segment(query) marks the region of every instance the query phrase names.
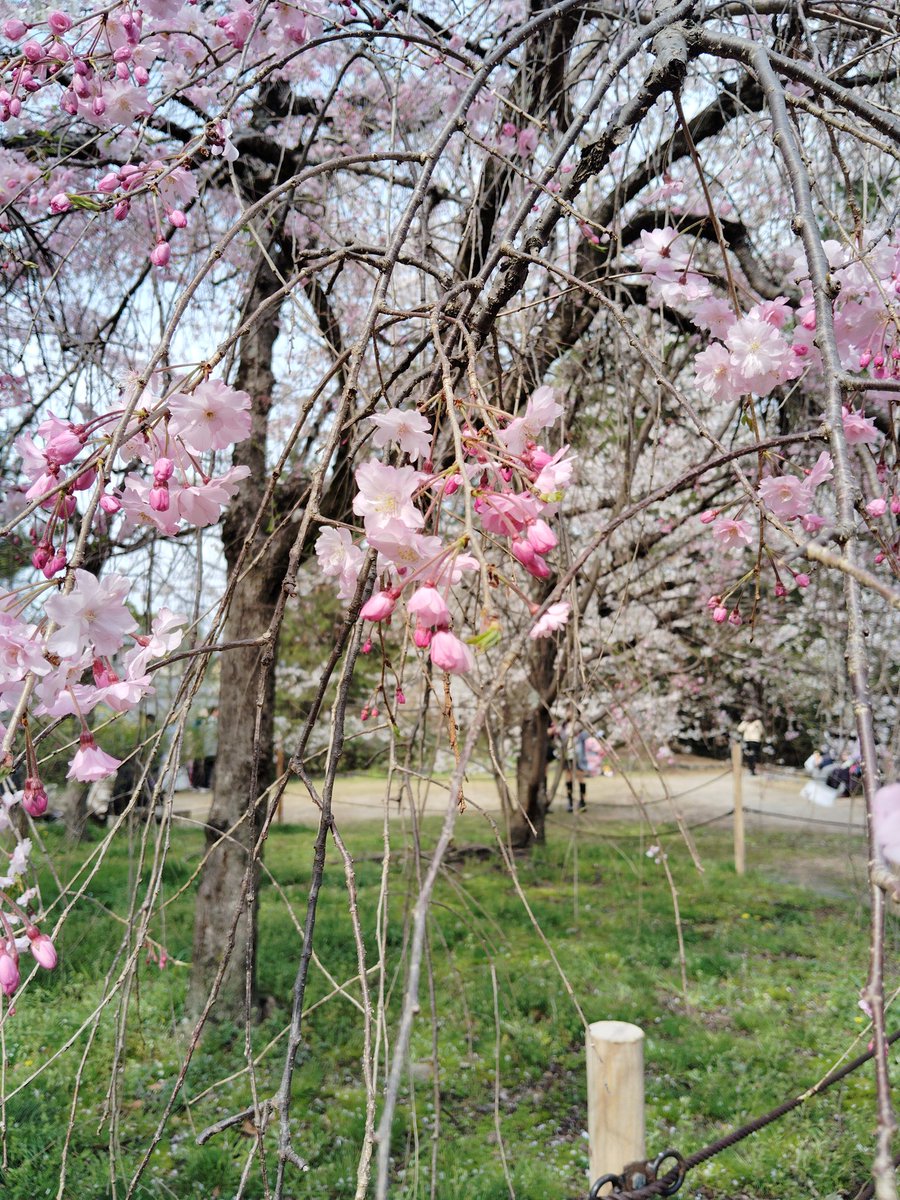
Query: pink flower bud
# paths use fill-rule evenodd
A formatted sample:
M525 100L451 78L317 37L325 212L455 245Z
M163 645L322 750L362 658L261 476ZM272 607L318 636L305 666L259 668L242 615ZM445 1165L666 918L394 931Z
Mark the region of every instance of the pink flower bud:
M149 73L145 67L141 66L137 66L134 70L134 80L137 85L141 87L146 86L150 78Z
M512 541L510 549L514 557L527 569L531 569L536 559L536 551L529 541L521 539L517 539Z
M461 478L459 475L455 475L448 478L444 486L444 494L447 496L453 495L458 489L461 483Z
M67 561L66 551L61 549L51 557L45 565L42 572L48 580L65 568Z
M91 69L87 63L82 59L77 59L73 61L73 70L77 75L88 76L91 74Z
M101 179L97 185L97 190L105 194L111 194L118 189L120 182L117 173L108 173Z
M121 501L116 497L112 495L104 493L99 502L100 506L105 513L109 515L113 515L121 509Z
M391 588L376 594L362 606L360 613L363 619L375 622L383 621L390 617L396 606L397 595Z
M122 62L120 62L116 65L115 72L116 77L121 81L129 80L130 75L129 70L126 64Z
M402 690L398 687L396 691L396 703L399 705L404 705L406 701L405 695Z
M54 945L50 937L40 932L33 927L27 931L30 942L30 949L33 956L39 965L45 969L52 970L57 966L58 956Z
M4 36L8 41L17 42L28 32L29 26L24 22L17 18L13 18L6 21L3 26L3 32Z
M165 239L160 238L150 255L150 260L153 265L160 267L164 267L169 263L171 254L169 243Z
M720 510L716 509L712 509L710 510L705 510L700 516L701 523L706 524L710 524L718 517Z
M894 494L891 499L890 506L892 514L896 515L900 514L900 495Z
M806 329L810 331L816 329L816 317L814 311L810 311L802 318L801 325Z
M118 48L114 51L113 56L114 62L119 63L128 61L132 55L132 50L130 46L126 45Z
M149 503L151 508L155 511L160 512L164 512L168 511L170 502L168 484L165 482L152 488L149 493Z
M712 595L706 602L706 606L709 608L715 608L721 605L721 597L718 595Z
M880 369L884 367L885 361L884 355L882 353L878 353L873 357L872 363L875 369Z
M102 95L98 95L93 99L92 108L94 115L98 117L103 116L106 110L106 102Z
M373 719L378 717L379 713L379 709L376 707L372 707L370 711L370 715Z
M371 640L367 638L363 644L361 648L361 653L365 655L369 654L372 650L372 644Z
M526 532L526 538L537 554L545 555L555 548L557 544L557 536L546 522L539 518L529 525Z
M870 364L872 357L871 353L868 351L864 351L859 358L859 365L860 369L866 369Z
M451 618L446 602L440 592L431 585L426 584L416 590L407 603L407 611L417 617L417 624L424 627L437 625L446 626Z
M427 648L430 644L433 636L430 629L420 627L414 631L413 638L415 644L418 648L423 649Z
M5 948L0 950L0 988L7 997L12 997L19 986L20 978L18 966L14 959Z
M776 597L782 597L786 595L787 589L781 581L778 581L775 586L774 593Z
M177 228L185 228L187 225L187 217L183 211L176 209L169 213L169 219L172 225Z
M83 491L92 487L96 479L97 472L95 468L90 468L78 475L73 482L72 486L75 491Z
M728 617L728 611L726 607L722 605L720 605L713 609L712 615L715 622L720 624L725 622Z
M162 457L154 463L153 472L154 483L159 485L170 479L174 471L174 463L168 458Z
M792 346L792 351L795 356L799 358L805 358L809 353L809 348L807 345L800 343Z
M430 655L432 663L439 669L446 672L456 674L463 674L472 670L474 666L474 660L471 650L453 634L447 630L442 630L435 633L431 640Z
M127 217L130 210L130 203L126 198L116 203L113 210L113 216L116 221L122 221Z
M728 618L729 623L736 627L743 625L742 617L739 611L736 609L731 612Z
M77 114L78 110L78 99L75 93L72 89L67 89L63 94L60 103L60 107L68 114L73 116Z
M73 23L70 17L64 13L58 10L52 10L48 16L48 24L53 33L57 36L60 36L71 29Z
M29 40L22 45L21 49L23 54L28 61L33 63L41 60L44 55L43 47L35 41Z
M42 570L49 561L53 553L53 548L46 541L38 544L31 556L31 560L33 565L36 570Z
M39 778L31 776L25 779L22 800L22 806L31 817L40 817L46 812L48 805L48 796Z
M884 515L887 509L887 501L883 498L876 498L866 505L866 512L872 517L876 518Z
M370 716L368 707L364 707L360 713L360 718L362 722L366 722Z
M794 575L794 580L797 587L803 589L809 587L810 579L808 575L804 573L799 573Z

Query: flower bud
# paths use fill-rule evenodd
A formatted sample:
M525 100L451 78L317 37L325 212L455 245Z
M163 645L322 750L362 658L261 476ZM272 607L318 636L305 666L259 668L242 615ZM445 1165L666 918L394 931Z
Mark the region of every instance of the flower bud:
M187 225L187 217L183 211L175 209L168 214L171 224L177 228L185 228Z
M57 36L60 36L72 28L72 19L66 14L58 10L52 10L48 16L48 24L53 33Z
M803 589L809 587L810 579L808 575L804 573L799 573L794 576L794 580L797 587Z
M101 497L99 503L102 510L109 515L113 515L121 509L121 501L116 497L112 495L104 493Z
M168 458L162 457L154 463L153 472L154 483L158 485L162 484L171 478L174 471L174 463Z
M378 593L372 597L361 607L360 614L364 619L374 622L383 621L390 617L396 606L397 595L390 589Z
M45 788L38 777L31 776L26 778L23 791L22 806L31 817L40 817L46 812L48 805L48 798Z
M29 40L23 44L21 49L23 54L28 61L33 63L41 60L44 55L43 47L35 41Z
M40 932L33 927L27 931L30 942L30 949L33 956L40 966L49 971L57 967L58 959L57 951L50 937Z
M712 615L715 622L720 624L725 622L728 617L728 611L726 607L721 604L713 609Z
M8 41L17 42L27 33L29 26L24 22L17 18L13 18L6 21L3 26L3 32L4 36Z
M170 503L168 484L165 482L152 488L149 493L149 503L151 508L155 511L160 512L164 512L168 511Z
M718 516L720 510L714 509L706 510L699 516L702 524L711 524Z
M19 986L20 980L18 964L4 947L0 952L0 988L7 997L12 997Z
M170 247L166 239L160 238L150 255L150 260L153 265L160 267L164 267L169 263L171 254Z
M874 518L884 515L887 509L887 501L883 498L876 498L868 503L865 507L867 514Z

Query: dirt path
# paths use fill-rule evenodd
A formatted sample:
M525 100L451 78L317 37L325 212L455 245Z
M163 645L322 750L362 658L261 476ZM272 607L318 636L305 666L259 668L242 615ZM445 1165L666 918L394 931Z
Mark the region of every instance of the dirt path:
M560 785L548 818L554 825L573 821L595 824L602 822L628 822L638 819L640 803L654 824L671 828L679 815L689 827L722 819L733 809L733 781L729 764L694 759L665 769L661 774L641 772L590 779L587 784L588 811L572 818L565 811L565 787ZM819 829L823 832L864 831L861 800L841 799L831 808L816 807L799 795L806 778L800 773L766 770L753 777L745 769L742 780L748 830L757 827ZM338 825L383 818L386 780L368 776L348 775L337 779L333 808ZM447 804L447 780L444 776L427 782L414 779L412 786L417 809L426 815L442 815ZM500 799L493 779L475 774L465 784L465 796L475 815L479 809L495 815L501 811ZM283 805L283 821L292 824L316 824L318 810L300 784L290 786ZM175 798L175 812L193 820L204 820L209 810L210 793L179 792ZM399 803L400 785L395 783L389 808L392 820L405 819L406 797Z

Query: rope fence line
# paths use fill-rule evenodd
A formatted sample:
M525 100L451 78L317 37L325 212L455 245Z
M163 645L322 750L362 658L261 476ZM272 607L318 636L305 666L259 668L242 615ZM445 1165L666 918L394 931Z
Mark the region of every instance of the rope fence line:
M689 1171L783 1117L809 1100L835 1085L874 1057L876 1049L872 1048L831 1073L803 1092L766 1113L742 1125L685 1158L678 1151L668 1150L651 1162L631 1166L645 1168L644 1175L656 1176L641 1186L630 1189L623 1175L608 1174L595 1181L588 1195L588 1200L600 1200L600 1189L608 1184L614 1188L602 1200L650 1200L654 1197L675 1195L680 1189ZM675 1166L659 1177L656 1171L670 1161L675 1161ZM887 1037L887 1046L892 1045L900 1039L900 1029ZM856 1200L867 1200L872 1194L866 1185L859 1194Z

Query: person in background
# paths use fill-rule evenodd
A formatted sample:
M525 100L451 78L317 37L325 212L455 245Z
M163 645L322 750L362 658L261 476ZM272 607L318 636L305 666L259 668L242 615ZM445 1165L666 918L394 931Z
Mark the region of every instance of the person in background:
M737 728L737 732L742 737L744 753L751 775L755 775L760 755L764 733L762 722L755 713L747 713Z

